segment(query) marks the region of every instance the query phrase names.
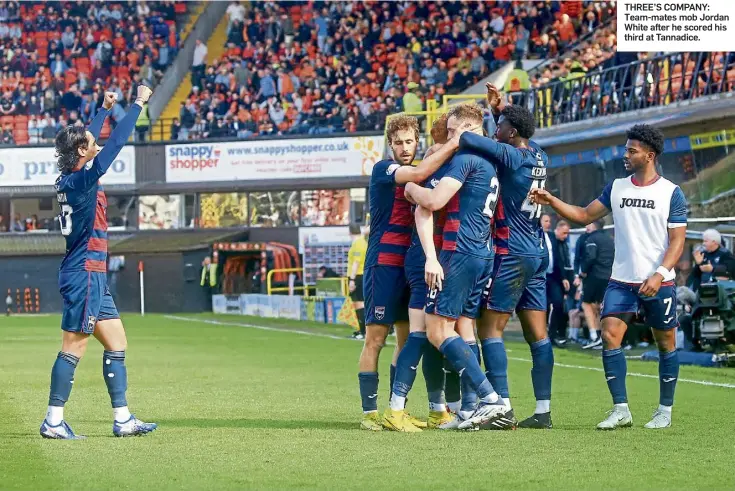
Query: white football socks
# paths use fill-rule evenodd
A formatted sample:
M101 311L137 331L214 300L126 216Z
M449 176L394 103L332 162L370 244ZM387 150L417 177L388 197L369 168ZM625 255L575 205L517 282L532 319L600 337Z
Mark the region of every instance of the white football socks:
M589 330L590 340L592 341L596 341L598 337L598 333L597 330L591 329Z
M541 414L550 412L550 400L538 400L537 399L536 404L535 414Z
M664 413L671 417L672 411L672 406L669 406L659 405L658 408L659 411Z
M46 415L46 419L47 423L51 426L58 426L63 421L63 417L64 407L60 406L48 406Z
M113 412L114 420L118 422L118 423L122 423L126 422L131 418L131 414L127 406L123 406L125 407L113 408Z
M399 396L392 392L389 404L391 409L395 411L405 410L405 405L406 397Z
M434 403L430 402L429 405L429 410L433 412L446 412L447 408L446 409L446 404L440 403Z
M500 399L497 393L493 392L485 397L481 398L481 401L485 403L489 403L491 404L495 403Z
M450 411L456 414L458 413L461 408L461 401L457 401L455 402L447 402L446 406L449 410Z
M503 402L506 407L506 408L510 409L512 408L510 398L502 398Z

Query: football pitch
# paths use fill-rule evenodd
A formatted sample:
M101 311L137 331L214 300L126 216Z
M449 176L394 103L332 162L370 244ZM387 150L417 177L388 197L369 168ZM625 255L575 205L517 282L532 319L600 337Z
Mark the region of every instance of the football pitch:
M361 343L347 339L348 328L238 316L128 316L123 317L128 333L129 406L142 419L160 424L154 435L119 440L112 436L110 403L101 372L101 347L94 339L79 366L65 416L76 432L90 437L84 441L47 441L37 434L47 406L50 369L60 345L59 316L0 317L0 489L103 489L107 490L328 488L333 489L633 489L733 489L732 464L735 448L735 370L682 367L671 428L657 431L642 429L658 403L657 364L634 361L628 362L628 390L635 427L611 432L597 432L594 428L612 406L597 354L557 350L552 407L554 429L459 433L424 431L421 435L387 432L371 433L358 429L361 414L356 371ZM515 412L520 419L531 414L535 405L530 384L530 355L525 343L509 342L509 374ZM415 415L426 416L426 393L420 372L407 406ZM393 346L387 346L381 357L380 410L387 405L389 364Z

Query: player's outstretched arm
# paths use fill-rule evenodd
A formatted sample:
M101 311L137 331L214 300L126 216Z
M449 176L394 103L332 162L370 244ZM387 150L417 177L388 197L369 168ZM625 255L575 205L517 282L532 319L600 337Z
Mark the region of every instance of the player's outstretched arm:
M490 138L475 133L465 132L460 139L459 150L466 150L483 156L499 166L513 171L522 165L523 161L522 155L516 148L511 145L500 143Z
M398 185L403 185L407 183L419 183L424 181L437 171L441 166L452 158L458 147L458 141L449 141L431 154L427 154L418 166L413 166L405 165L396 170L395 175L395 180Z
M417 205L415 213L415 223L418 236L426 257L425 274L425 280L429 288L441 290L444 277L443 269L438 261L433 236L433 214L430 210Z
M117 101L117 93L113 92L105 92L102 108L98 111L95 117L87 128L97 141L98 139L105 120L111 109Z
M546 190L537 188L530 191L529 196L532 203L549 206L560 216L568 220L578 224L586 225L607 215L611 211L598 198L585 207L581 207L569 204L554 196Z
M417 183L423 182L433 174L445 163L450 160L459 147L460 136L464 133L478 130L479 126L475 123L465 122L457 129L455 137L448 141L440 147L434 146L430 148L438 147L432 152L427 152L424 158L418 166L401 166L395 173L395 181L399 186L410 182Z
M138 95L125 116L111 133L110 138L94 160L93 168L99 176L102 176L109 168L119 153L130 137L135 128L135 124L139 116L143 106L149 99L152 94L152 90L141 84L138 88Z
M434 189L425 188L413 183L406 184L406 191L415 202L418 205L430 211L436 211L442 209L454 195L458 192L463 183L451 177L443 177Z

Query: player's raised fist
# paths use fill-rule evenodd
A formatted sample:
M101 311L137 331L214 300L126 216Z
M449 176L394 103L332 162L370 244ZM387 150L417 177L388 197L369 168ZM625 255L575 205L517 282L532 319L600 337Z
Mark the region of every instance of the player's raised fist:
M498 109L502 101L502 97L499 89L493 84L488 82L486 85L486 89L487 93L486 95L489 106L493 109Z
M152 89L144 85L139 85L137 89L137 101L144 102L142 103L148 102L153 92Z
M532 204L549 205L553 196L548 191L544 189L535 188L530 190L529 195L529 199Z
M110 110L114 105L117 101L117 93L115 92L105 92L104 97L103 106L106 110Z

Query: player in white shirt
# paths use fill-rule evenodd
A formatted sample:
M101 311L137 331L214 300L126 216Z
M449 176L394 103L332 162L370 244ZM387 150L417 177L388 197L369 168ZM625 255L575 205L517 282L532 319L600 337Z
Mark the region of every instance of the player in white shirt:
M561 216L576 223L588 224L605 216L612 212L615 226L615 255L611 278L605 293L602 310L603 362L606 380L615 405L606 419L597 425L598 429L611 429L632 425L632 417L628 405L625 382L626 360L620 345L628 325L641 306L659 348L660 399L658 408L645 428L663 428L671 426L671 411L679 368L675 337L677 327L675 279L674 267L682 254L685 240L687 216L685 198L680 188L657 173L656 162L664 147L663 134L649 125L636 125L628 130L624 162L626 170L634 172L631 176L615 180L607 185L600 196L585 208L569 205L542 189L531 189L531 201L550 206Z

